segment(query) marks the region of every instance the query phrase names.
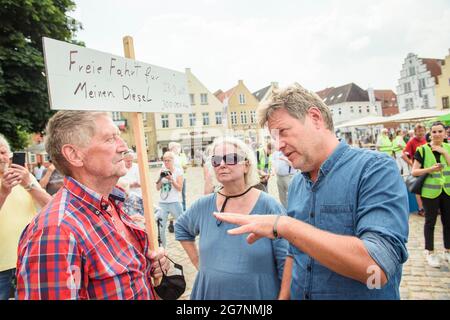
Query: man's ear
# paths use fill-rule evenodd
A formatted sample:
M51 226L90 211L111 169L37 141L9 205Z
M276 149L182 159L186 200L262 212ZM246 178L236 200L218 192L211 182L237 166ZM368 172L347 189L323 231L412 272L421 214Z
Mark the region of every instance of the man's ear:
M315 128L319 129L319 128L323 127L324 123L323 117L321 111L316 107L311 107L308 111L308 115L310 118Z
M71 165L75 167L82 167L83 165L84 153L81 152L76 146L68 144L67 144L62 147L62 154L66 160Z

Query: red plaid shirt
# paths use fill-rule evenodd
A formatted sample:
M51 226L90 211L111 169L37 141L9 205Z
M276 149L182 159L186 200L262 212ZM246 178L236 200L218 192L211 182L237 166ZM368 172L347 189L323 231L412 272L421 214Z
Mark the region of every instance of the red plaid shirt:
M132 221L122 210L124 194L121 190L115 188L108 200L69 177L65 177L64 185L47 206L43 208L22 234L19 244L17 270L17 293L19 299L152 299L156 298L150 278L151 263L138 248L133 247L115 226L107 206L114 205L124 224L131 230L144 252L148 252L148 241L145 231Z

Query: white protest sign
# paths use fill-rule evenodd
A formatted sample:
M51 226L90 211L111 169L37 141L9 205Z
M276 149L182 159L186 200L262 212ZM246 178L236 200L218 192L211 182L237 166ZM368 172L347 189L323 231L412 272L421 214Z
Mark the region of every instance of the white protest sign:
M184 73L140 62L135 60L113 55L44 37L43 41L45 62L51 109L62 110L90 110L136 112L188 113L191 109L188 94L186 77Z

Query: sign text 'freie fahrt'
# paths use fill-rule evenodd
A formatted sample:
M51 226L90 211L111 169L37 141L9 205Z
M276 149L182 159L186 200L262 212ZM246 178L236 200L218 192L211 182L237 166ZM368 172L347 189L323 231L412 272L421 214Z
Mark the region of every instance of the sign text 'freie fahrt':
M152 112L183 113L190 112L190 106L185 73L175 71L126 58L109 54L49 38L43 38L46 73L49 89L51 109L122 111L127 112Z

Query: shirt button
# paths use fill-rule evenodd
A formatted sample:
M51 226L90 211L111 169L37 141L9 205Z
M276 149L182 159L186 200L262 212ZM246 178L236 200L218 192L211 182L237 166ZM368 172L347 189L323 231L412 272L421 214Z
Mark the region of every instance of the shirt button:
M100 213L97 209L95 212L97 215L100 214Z

